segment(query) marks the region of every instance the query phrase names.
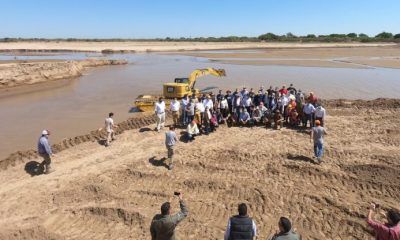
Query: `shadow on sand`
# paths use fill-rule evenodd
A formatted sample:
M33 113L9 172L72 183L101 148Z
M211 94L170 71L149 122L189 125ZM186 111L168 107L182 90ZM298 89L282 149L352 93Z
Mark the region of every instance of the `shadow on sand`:
M153 166L160 167L164 167L168 169L169 169L169 167L165 162L166 158L164 157L158 160L157 161L156 157L152 156L154 157L152 157L149 159L149 163L153 165Z
M302 155L298 155L288 154L287 157L289 160L300 161L308 162L314 164L316 164L316 162L311 158L307 156Z
M142 128L138 131L142 133L142 132L155 131L153 130L152 129L148 127L143 127L145 128Z
M97 141L99 145L106 146L106 139L101 139Z
M24 168L26 172L32 176L37 176L43 174L44 174L44 166L39 163L40 162L35 161L31 161L27 163L26 163Z

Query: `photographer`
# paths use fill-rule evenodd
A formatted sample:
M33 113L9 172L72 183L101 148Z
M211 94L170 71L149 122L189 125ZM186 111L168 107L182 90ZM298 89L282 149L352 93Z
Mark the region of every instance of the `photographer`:
M179 222L180 222L188 215L188 211L184 202L182 193L175 192L174 195L179 196L179 202L181 211L173 215L172 216L170 212L171 206L170 202L166 202L162 204L161 209L161 214L155 215L152 221L150 229L152 240L175 240L175 228Z
M375 204L371 204L368 215L367 220L368 225L372 227L374 229L375 235L377 240L399 240L400 238L400 213L397 211L393 209L388 210L386 214L387 222L388 223L384 224L374 221L372 218L375 211L379 206L380 205Z

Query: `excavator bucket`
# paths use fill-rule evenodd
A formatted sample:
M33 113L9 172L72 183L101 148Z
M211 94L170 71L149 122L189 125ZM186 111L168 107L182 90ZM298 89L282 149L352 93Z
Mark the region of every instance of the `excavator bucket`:
M216 69L216 70L219 74L219 76L226 76L226 73L224 69Z

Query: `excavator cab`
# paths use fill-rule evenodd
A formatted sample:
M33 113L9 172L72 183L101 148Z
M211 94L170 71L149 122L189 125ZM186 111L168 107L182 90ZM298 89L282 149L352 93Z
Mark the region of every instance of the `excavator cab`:
M177 99L184 97L187 93L187 95L191 95L191 90L188 84L188 80L186 77L186 81L185 83L185 78L176 78L174 83L165 83L163 86L163 94L165 98L179 98Z

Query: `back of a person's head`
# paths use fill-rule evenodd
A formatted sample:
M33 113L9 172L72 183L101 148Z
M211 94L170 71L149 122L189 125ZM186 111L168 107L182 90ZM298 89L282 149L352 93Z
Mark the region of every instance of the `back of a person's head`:
M387 213L387 217L390 219L394 226L395 225L396 225L400 223L400 213L394 209L390 209Z
M247 214L247 205L244 203L242 203L238 205L238 212L240 216L246 216Z
M172 124L169 128L169 130L172 130L170 131L175 130L175 128Z
M112 112L110 112L109 115L109 117L113 117L114 113Z
M290 231L292 227L291 224L291 223L289 219L285 217L281 217L279 223L280 224L282 228L284 233L286 233Z
M161 209L161 214L164 215L168 215L170 210L170 202L166 202L162 204Z

